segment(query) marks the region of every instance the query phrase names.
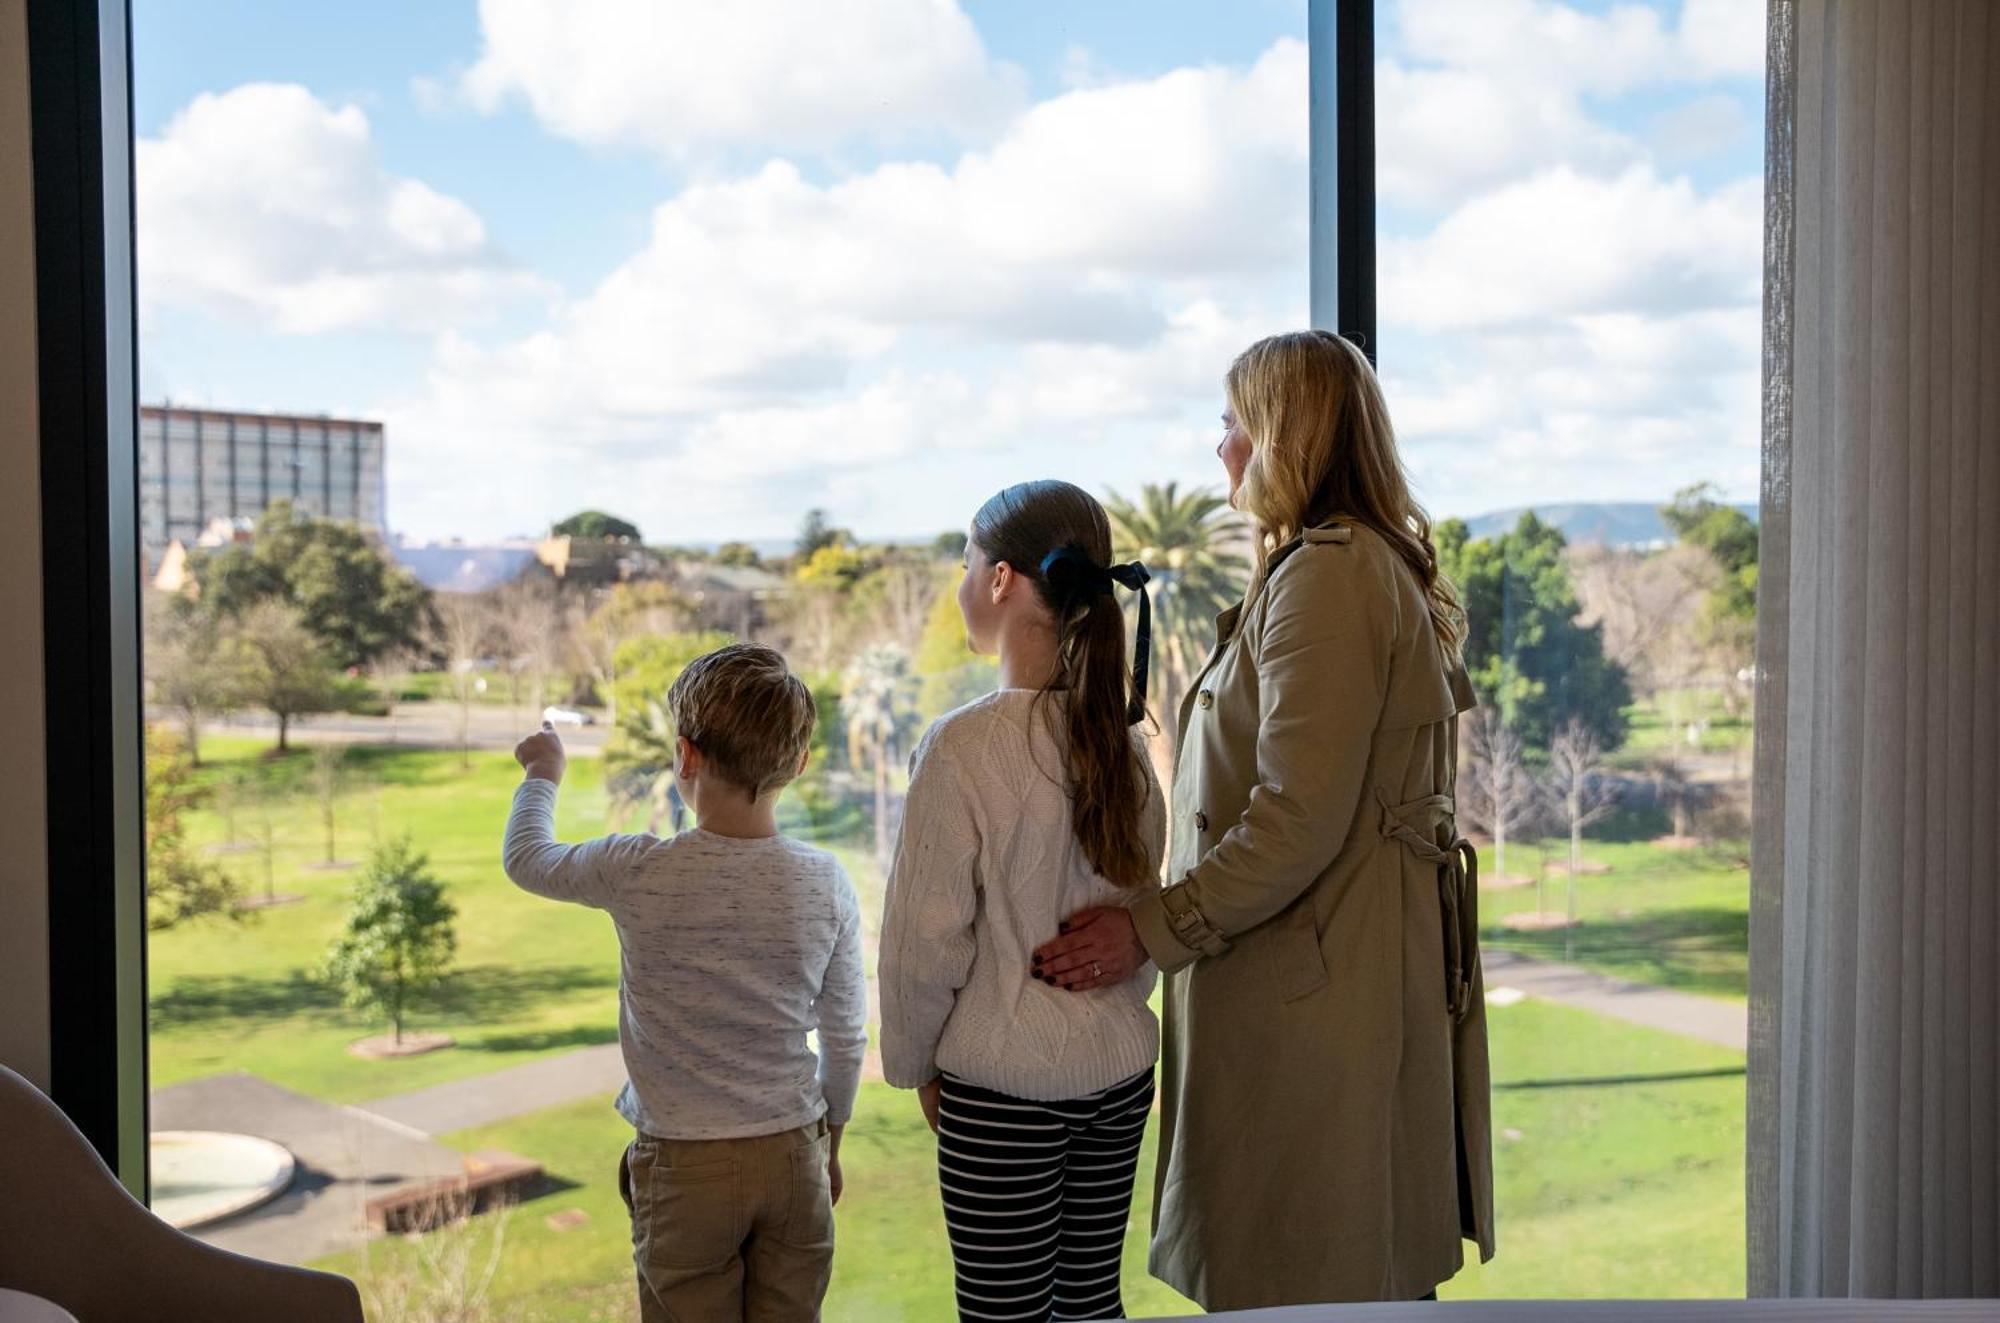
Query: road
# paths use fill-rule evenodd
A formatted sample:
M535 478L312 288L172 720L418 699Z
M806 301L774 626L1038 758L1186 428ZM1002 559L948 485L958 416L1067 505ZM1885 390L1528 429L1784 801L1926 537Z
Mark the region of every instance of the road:
M388 717L329 714L294 721L289 738L300 743L324 742L410 745L420 747L456 748L459 742L458 709L448 702L397 704ZM471 708L468 734L471 747L484 750L511 750L522 736L535 728L539 719L530 709L494 704L477 704ZM207 733L247 734L268 733L275 739L276 721L264 712L243 712L226 719L210 721L204 728ZM609 729L602 724L582 727L564 726L560 728L566 751L575 756L590 757L600 755ZM168 723L172 718L163 714L148 714L155 720Z

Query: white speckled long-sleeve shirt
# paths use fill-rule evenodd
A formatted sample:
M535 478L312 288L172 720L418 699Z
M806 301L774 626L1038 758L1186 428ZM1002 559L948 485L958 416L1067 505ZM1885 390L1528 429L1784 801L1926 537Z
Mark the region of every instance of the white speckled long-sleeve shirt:
M779 1133L825 1119L839 1126L851 1117L865 1048L867 1003L860 943L859 905L852 885L835 856L784 836L733 839L695 828L667 840L647 834L612 835L577 845L561 845L554 837L555 784L528 778L516 792L504 842L504 866L511 881L533 894L603 909L612 915L621 945L620 1038L629 1081L618 1097L618 1111L641 1132L667 1139L725 1139ZM810 1031L818 1034L818 1055L807 1040Z

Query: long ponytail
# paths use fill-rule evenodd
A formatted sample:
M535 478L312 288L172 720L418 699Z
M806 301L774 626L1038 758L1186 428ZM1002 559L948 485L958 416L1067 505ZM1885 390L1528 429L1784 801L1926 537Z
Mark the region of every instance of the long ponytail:
M972 521L972 538L987 555L1030 580L1057 624L1057 669L1048 689L1066 691L1063 727L1067 780L1075 837L1093 867L1112 884L1127 888L1155 880L1140 829L1147 783L1130 727L1144 717L1144 664L1128 670L1125 621L1113 589L1116 583L1142 591L1147 577L1141 565L1110 566L1111 530L1103 507L1084 490L1068 483L1046 480L1010 486L987 502Z

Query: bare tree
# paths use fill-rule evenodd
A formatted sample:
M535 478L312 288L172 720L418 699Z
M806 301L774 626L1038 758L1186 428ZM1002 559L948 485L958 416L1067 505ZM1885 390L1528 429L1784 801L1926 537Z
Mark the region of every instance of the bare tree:
M323 740L313 746L312 755L314 792L319 808L324 838L324 865L331 867L337 863L336 836L338 797L342 782L341 772L346 753L345 746L332 740Z
M370 676L376 695L383 703L387 725L389 743L396 743L398 738L397 706L407 687L409 677L418 667L418 653L412 648L395 648L384 653L371 667Z
M524 577L498 592L492 617L496 642L504 648L509 682L509 700L519 714L523 678L528 680L530 706L537 715L546 705L549 676L563 659L562 634L566 620L553 584L539 577Z
M1552 741L1547 783L1552 798L1558 806L1569 835L1569 859L1566 882L1566 934L1576 926L1576 881L1583 868L1582 845L1584 829L1608 816L1616 806L1616 787L1603 775L1603 750L1597 739L1583 723L1573 719ZM1573 939L1566 935L1566 958L1573 957Z
M471 710L475 688L475 671L492 638L493 610L491 600L481 594L441 593L435 601L433 645L444 660L457 710L456 732L462 767L469 768Z
M1508 881L1506 850L1513 830L1526 824L1533 810L1533 786L1523 761L1523 748L1520 736L1495 708L1477 708L1466 721L1464 751L1466 766L1463 781L1474 827L1483 828L1493 839L1496 883Z
M606 724L619 724L616 689L620 674L619 651L628 641L645 636L675 632L682 626L686 612L683 600L664 583L647 582L618 585L607 592L597 606L580 619L581 607L572 607L572 623L567 633L579 661L605 709Z
M1699 634L1703 602L1721 575L1713 556L1698 547L1685 544L1651 553L1589 545L1570 552L1570 564L1584 625L1602 625L1606 656L1627 670L1637 696L1651 697L1665 687L1691 683L1704 660Z
M934 598L940 589L937 562L927 554L897 553L870 579L875 594L874 631L877 636L892 643L907 654L914 655L920 648Z

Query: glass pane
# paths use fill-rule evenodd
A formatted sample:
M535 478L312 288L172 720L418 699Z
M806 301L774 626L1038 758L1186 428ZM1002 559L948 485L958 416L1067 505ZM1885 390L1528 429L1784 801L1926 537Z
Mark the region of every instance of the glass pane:
M149 594L152 1072L160 1207L219 1245L357 1274L382 1317L423 1318L477 1295L494 1317L628 1317L631 1249L615 1171L631 1129L610 1107L620 1080L617 937L603 914L521 893L499 866L516 740L548 715L571 754L557 823L564 840L688 825L670 785L664 690L692 655L730 637L778 644L813 687L822 720L809 772L780 802L782 827L837 854L861 892L869 967L912 745L929 720L995 685L992 663L969 656L952 592L970 514L1000 486L1047 475L1136 503L1130 544L1162 547L1155 711L1172 711L1234 581L1231 534L1211 508L1222 370L1252 338L1306 318L1306 14L1296 0L1166 4L889 0L849 6L602 3L280 5L144 0L134 6L142 382L149 408L142 427ZM931 1140L910 1097L887 1089L872 1058L851 1132L830 1318L935 1320L953 1308ZM438 978L397 978L357 897L387 875L404 915L428 878L456 912ZM1150 1181L1142 1176L1127 1252L1127 1303L1140 1314L1186 1307L1142 1271ZM505 1208L461 1221L423 1183L462 1179L471 1161ZM417 1240L372 1233L377 1224L451 1223ZM190 1136L232 1131L279 1147Z
M1459 808L1481 846L1501 1255L1445 1287L1445 1296L1740 1296L1744 1288L1743 1089L1751 665L1756 579L1763 6L1745 3L1462 3L1386 0L1377 7L1381 370L1404 450L1471 619L1467 658L1487 706L1466 727Z

